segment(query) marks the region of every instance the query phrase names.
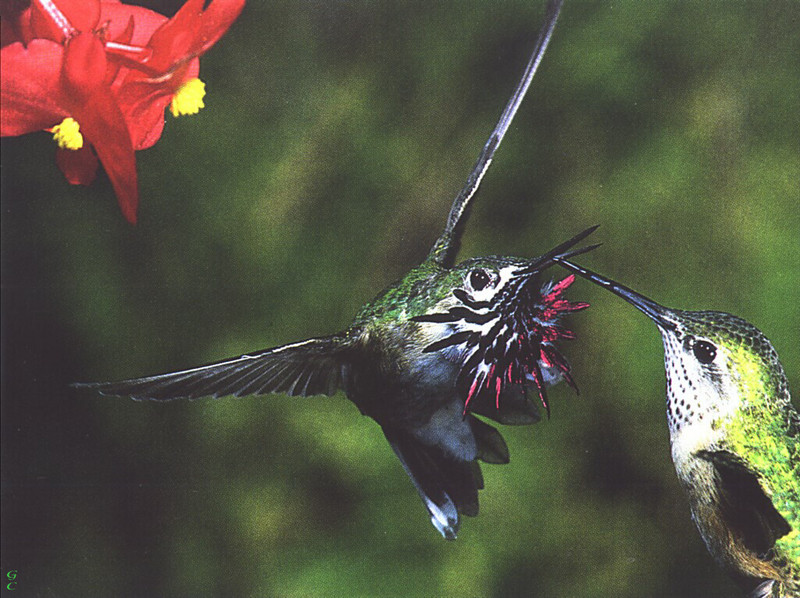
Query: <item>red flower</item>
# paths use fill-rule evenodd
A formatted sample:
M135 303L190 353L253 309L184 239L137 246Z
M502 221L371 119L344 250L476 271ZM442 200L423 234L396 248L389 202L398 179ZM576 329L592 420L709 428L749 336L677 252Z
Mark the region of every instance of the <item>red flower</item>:
M194 113L203 107L204 84L197 78L200 57L226 32L243 8L244 0L215 0L203 11L204 0L188 0L171 20L150 10L110 0L34 0L28 9L0 21L2 32L2 107L0 111L0 135L11 136L49 129L58 143L57 164L71 184L90 184L95 178L98 157L112 182L123 214L130 223L137 221L138 189L134 151L150 147L160 138L164 123L164 110L169 103L174 115Z

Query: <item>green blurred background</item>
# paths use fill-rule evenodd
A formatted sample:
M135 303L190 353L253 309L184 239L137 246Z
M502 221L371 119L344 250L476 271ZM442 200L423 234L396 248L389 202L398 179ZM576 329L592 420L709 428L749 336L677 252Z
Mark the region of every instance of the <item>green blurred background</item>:
M713 564L696 532L669 459L661 343L654 325L624 302L579 280L569 296L593 305L569 321L579 339L564 345L582 394L561 387L551 390L552 418L532 427L503 428L512 455L509 466L486 466L480 517L465 520L458 541L446 543L430 525L424 507L377 426L343 398L291 399L285 396L148 404L72 391L72 381L118 379L181 368L342 329L365 302L423 258L524 66L543 17L543 2L253 2L201 65L209 94L200 115L170 120L158 145L137 155L142 202L138 227L125 223L104 174L89 188L68 187L55 166L53 145L46 133L2 140L3 390L2 568L18 570L17 596L377 596L718 597L736 595L737 589ZM601 248L581 261L670 306L731 311L757 324L776 345L796 394L800 391L800 39L798 2L567 2L540 71L482 187L464 241L462 257L489 254L534 256L594 223ZM149 4L170 15L179 3Z

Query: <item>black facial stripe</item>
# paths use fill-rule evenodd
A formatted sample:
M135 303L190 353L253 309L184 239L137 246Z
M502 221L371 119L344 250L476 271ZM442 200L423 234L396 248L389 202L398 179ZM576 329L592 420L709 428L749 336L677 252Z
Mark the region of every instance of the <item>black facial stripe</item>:
M461 321L482 325L497 317L490 312L485 314L476 313L464 307L456 307L451 309L446 313L441 313L427 314L410 318L412 321L419 322L446 323L451 323Z
M450 308L449 313L463 320L468 322L482 325L490 321L497 316L490 311L485 314L476 313L464 307Z
M456 333L445 338L430 344L423 349L423 353L433 352L455 345L460 344L464 342L468 342L473 335L478 334L470 331L465 331Z
M482 309L491 307L491 302L487 301L476 301L472 299L467 292L462 289L453 289L453 295L461 301L465 305L470 308L475 309Z
M481 336L480 341L480 347L485 350L493 345L497 344L497 340L503 340L498 338L499 333L504 324L503 318L500 318L492 327L489 332L485 335Z
M428 314L417 316L410 318L411 321L418 322L445 323L458 321L459 317L455 317L450 313L435 313L433 314Z

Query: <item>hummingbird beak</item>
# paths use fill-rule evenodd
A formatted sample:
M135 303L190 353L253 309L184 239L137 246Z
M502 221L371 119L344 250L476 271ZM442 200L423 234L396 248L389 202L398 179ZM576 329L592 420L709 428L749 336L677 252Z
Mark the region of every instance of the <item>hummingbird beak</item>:
M541 272L556 262L564 263L560 261L595 250L601 244L595 244L577 248L573 248L579 243L595 231L600 225L595 225L584 230L568 240L560 244L541 256L532 259L528 265L515 272L515 276L531 276Z
M677 327L675 323L670 317L670 310L625 286L610 279L560 257L556 257L555 261L567 269L621 297L644 313L654 321L658 327L664 330L673 330Z

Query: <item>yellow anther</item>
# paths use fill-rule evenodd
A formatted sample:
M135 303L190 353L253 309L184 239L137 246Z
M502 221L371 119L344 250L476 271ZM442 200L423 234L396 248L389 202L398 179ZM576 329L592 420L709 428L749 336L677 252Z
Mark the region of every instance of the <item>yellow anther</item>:
M71 117L67 117L59 124L49 129L53 134L53 138L57 143L59 148L73 150L77 150L82 148L84 143L83 136L80 132L80 128L78 122Z
M204 105L203 99L205 94L205 83L198 78L193 78L182 85L173 96L170 106L171 113L176 117L189 114L196 114Z

